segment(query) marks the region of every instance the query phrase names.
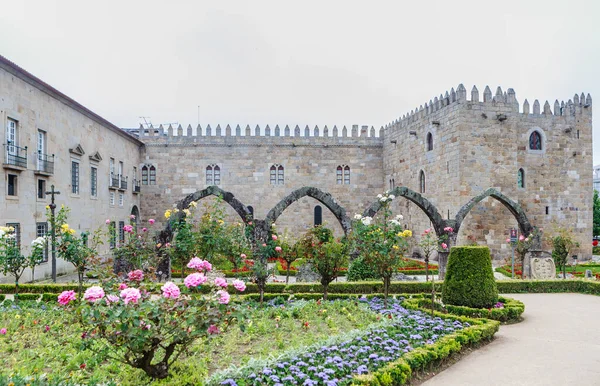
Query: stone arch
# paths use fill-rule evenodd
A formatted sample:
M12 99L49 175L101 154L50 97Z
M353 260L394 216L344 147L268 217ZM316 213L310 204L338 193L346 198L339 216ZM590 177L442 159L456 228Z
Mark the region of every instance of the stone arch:
M337 203L330 193L325 192L318 188L312 187L303 187L292 192L284 198L268 212L265 221L269 226L276 221L279 216L293 203L306 196L316 199L331 211L339 222L345 234L349 232L351 228L351 221L348 217L344 208Z
M133 215L133 222L135 222L137 224L139 220L139 210L137 206L138 205L133 205L133 206L131 210L131 215Z
M487 197L493 197L504 205L513 215L517 221L522 234L526 236L532 232L533 228L522 208L515 202L494 188L488 188L488 189L468 201L458 212L455 218L455 233L458 233L462 222L473 207Z
M253 219L253 213L248 208L248 207L241 202L230 192L225 191L216 186L209 186L208 188L188 195L177 204L177 209L182 210L188 208L192 202L198 201L211 195L219 197L225 202L229 204L242 219L245 222L249 221Z
M397 197L403 197L417 205L428 217L433 225L436 234L440 235L443 233L443 229L446 225L446 223L435 206L428 200L420 194L406 187L397 187L387 192ZM364 211L363 216L367 216L374 217L381 208L381 202L377 199L369 208Z

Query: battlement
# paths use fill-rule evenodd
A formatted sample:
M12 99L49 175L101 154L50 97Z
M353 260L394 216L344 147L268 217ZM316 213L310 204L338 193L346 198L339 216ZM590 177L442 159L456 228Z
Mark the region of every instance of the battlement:
M393 121L384 126L384 130L391 127L405 127L428 116L434 115L439 111L458 105L458 104L477 103L484 107L509 107L513 112L528 115L536 115L545 116L549 115L560 116L574 116L577 114L582 114L588 110L591 114L592 98L588 92L587 96L583 93L574 95L574 97L566 102L556 99L552 108L548 101L545 102L542 111L539 100L534 101L532 111L526 98L521 111L519 110L519 106L514 89L510 88L503 92L501 87L497 87L495 95L487 85L482 95L484 100L480 101L479 91L476 86L472 87L470 100L467 99L467 91L463 84L459 84L456 90L453 87L450 92L446 91L445 94L435 98Z
M383 127L377 130L372 126L363 125L359 129L359 125L354 125L349 129L344 125L340 130L336 125L330 129L326 124L321 130L317 125L311 130L308 125L301 129L297 124L293 129L288 125L282 128L276 124L272 129L270 125L262 128L258 125L252 129L249 124L243 129L239 124L232 128L229 124L222 128L220 124L213 128L210 124L204 127L198 124L195 128L189 125L184 129L182 125L175 127L169 125L166 129L161 125L155 129L152 125L146 128L140 125L139 129L124 129L142 140L159 140L163 139L177 141L186 141L197 142L200 140L215 140L219 138L235 137L246 138L255 138L263 140L269 137L314 139L318 138L322 139L327 138L341 138L372 140L383 136Z

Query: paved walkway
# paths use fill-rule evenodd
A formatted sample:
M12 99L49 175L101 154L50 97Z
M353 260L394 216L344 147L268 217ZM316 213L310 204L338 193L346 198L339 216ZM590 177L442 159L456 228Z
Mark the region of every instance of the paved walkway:
M536 385L545 386L562 385L600 385L600 297L580 294L516 294L508 295L524 302L526 307L524 321L518 324L502 326L493 342L475 351L444 371L424 383L423 386L446 386L453 385L470 386L484 386Z

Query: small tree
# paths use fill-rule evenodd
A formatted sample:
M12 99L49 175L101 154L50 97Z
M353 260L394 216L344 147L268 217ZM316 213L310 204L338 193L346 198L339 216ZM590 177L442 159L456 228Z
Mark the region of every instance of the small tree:
M555 231L555 236L551 237L551 242L553 249L552 254L555 264L563 274L563 278L566 278L566 265L568 257L573 248L579 247L579 243L574 240L574 236L571 230L559 227Z
M438 246L438 240L433 234L433 230L430 228L425 230L421 236L421 240L418 244L422 250L425 257L426 271L426 283L429 279L429 260L430 256L433 251L437 250Z
M398 268L402 266L404 262L403 258L408 248L408 244L407 239L413 236L411 230L404 230L400 222L402 218L401 214L392 219L391 215L390 205L395 196L387 193L378 195L381 207L379 212L381 216L375 220L370 217L363 217L356 214L352 234L353 244L358 251L360 255L364 256L365 262L373 267L383 281L384 289L384 304L387 308L387 300L392 276L397 272Z
M20 247L17 243L14 227L0 227L0 269L4 275L12 275L15 279L15 301L18 297L19 287L19 281L25 270L28 266L28 260L22 253L21 255Z
M289 282L290 271L293 263L299 259L302 255L301 249L301 243L299 242L292 243L286 232L283 236L279 238L279 245L281 248L280 259L286 263L286 284L290 283Z
M35 279L35 267L40 264L44 261L44 253L46 249L48 241L46 236L40 236L32 241L32 250L27 260L27 266L31 269L32 275L32 281L36 280Z
M132 217L129 225L124 226L123 231L125 237L124 242L119 244L113 251L113 255L117 258L127 262L127 269L136 270L142 270L146 275L155 276L155 270L160 258L156 252L156 240L151 236L152 232L151 229L155 221L153 219L148 221L148 227L139 225L134 222L135 217ZM115 230L109 224L109 234L115 234ZM95 269L97 274L104 277L104 273L99 269Z
M516 254L518 258L518 263L520 263L522 272L521 278L525 280L525 260L526 256L534 245L535 239L539 232L538 228L534 228L533 232L526 237L524 235L520 235L516 242L512 243ZM506 241L510 243L510 238Z
M346 265L348 260L346 244L333 240L333 231L320 225L309 230L303 238L298 243L298 251L308 259L312 265L312 269L320 275L320 282L323 287L323 299L327 301L328 291L328 285L338 277L342 267Z

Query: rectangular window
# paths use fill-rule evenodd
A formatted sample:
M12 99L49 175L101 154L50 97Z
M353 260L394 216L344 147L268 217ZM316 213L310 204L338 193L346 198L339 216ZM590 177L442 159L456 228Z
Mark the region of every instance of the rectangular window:
M111 177L113 176L115 171L114 168L115 161L114 158L110 158L109 163L109 171L111 175Z
M206 184L207 186L211 186L214 185L213 172L213 170L211 166L210 166L206 168Z
M217 166L215 166L213 171L214 175L214 185L220 185L220 168Z
M14 233L13 245L16 245L20 250L21 242L21 232L20 223L6 223L6 226L14 228Z
M72 177L71 175L72 190L72 194L79 194L79 163L75 161L72 161L72 167L71 171Z
M150 168L150 176L149 181L150 185L155 185L156 183L156 168L152 165Z
M95 167L91 167L91 196L93 197L97 197L97 168Z
M46 195L45 193L46 187L45 182L46 184L46 181L42 179L38 179L37 194L38 199L45 199Z
M8 185L8 190L7 194L10 196L17 196L18 192L17 187L18 189L17 183L17 179L18 181L17 175L12 174L8 174L8 182L7 187Z
M276 185L277 183L277 175L276 177L277 172L275 167L272 167L270 170L270 182L272 185Z
M46 134L43 130L38 130L37 143L37 170L45 170L47 169L45 163L44 164L46 153Z
M110 248L112 249L116 247L116 223L113 221L112 221L109 226L110 240Z
M113 206L115 205L115 193L111 191L109 195L110 205Z
M118 167L118 172L119 176L122 176L123 174L124 166L123 162L120 161Z
M17 139L18 139L17 134L17 121L9 118L7 121L7 129L6 133L7 149L9 155L15 155L17 152L16 146L18 146Z
M278 171L278 179L277 183L281 185L285 184L284 183L284 170L283 166L279 166Z
M350 183L350 170L348 166L346 166L344 170L344 184L349 185Z
M123 193L119 193L119 206L122 207L123 207L124 203L124 195Z
M119 221L119 241L120 243L124 243L125 239L125 235L124 228L125 224L124 221Z
M545 209L545 214L548 215L549 215L549 206L546 206Z
M342 184L343 182L343 177L342 172L343 172L341 167L338 167L336 173L336 183L338 184Z
M36 224L36 237L46 237L48 234L48 223L46 222L39 222L37 223ZM43 256L43 262L48 262L48 243L46 240L46 243Z

